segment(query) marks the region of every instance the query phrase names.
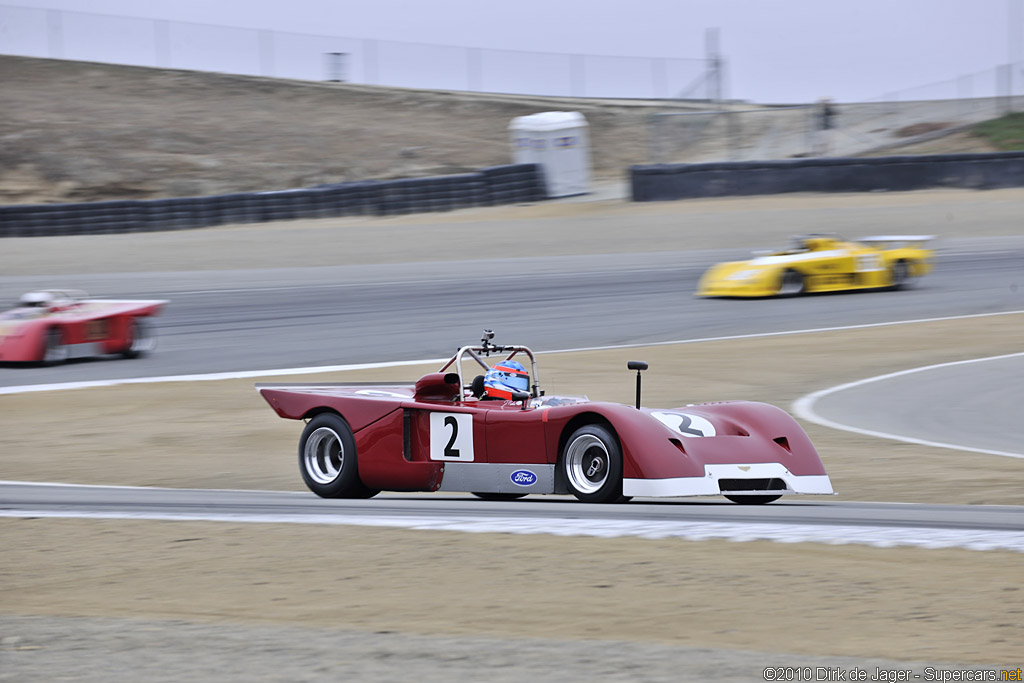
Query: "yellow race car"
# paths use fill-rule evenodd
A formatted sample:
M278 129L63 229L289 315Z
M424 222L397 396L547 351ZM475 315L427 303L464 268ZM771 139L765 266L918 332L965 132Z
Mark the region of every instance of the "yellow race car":
M789 249L759 253L749 260L721 263L711 267L700 279L696 295L714 297L747 297L792 296L808 293L886 288L897 289L910 285L913 281L931 271L934 252L927 244L934 237L915 235L866 237L852 242L834 235L809 235L795 237Z

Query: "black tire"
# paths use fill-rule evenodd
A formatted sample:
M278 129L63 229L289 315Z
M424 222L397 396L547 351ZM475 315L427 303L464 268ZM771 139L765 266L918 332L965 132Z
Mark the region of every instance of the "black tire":
M622 478L623 470L621 449L616 438L608 427L593 424L580 427L567 440L559 462L561 474L570 492L582 502L603 503L625 502L622 492Z
M344 419L333 413L323 413L313 418L306 426L300 439L298 449L299 467L304 481L309 489L320 497L329 498L369 498L380 492L364 486L359 478L355 440L351 429Z
M516 500L524 497L528 494L516 493L502 493L480 492L472 492L473 495L483 500L494 501L507 501Z
M131 341L128 347L122 352L122 356L129 359L143 356L153 351L156 347L156 336L151 323L144 318L137 317L132 320L131 327Z
M68 359L69 353L69 349L63 342L63 334L57 327L51 327L46 331L41 352L40 363L46 366L56 365L64 362Z
M781 495L739 495L723 494L725 498L736 504L745 505L761 505L770 503L782 497Z
M806 285L804 277L800 272L791 269L787 269L782 274L779 280L777 295L785 297L803 295L806 290Z
M898 290L906 288L910 285L911 280L909 265L905 260L900 260L893 264L890 274L891 283L890 288L893 290Z

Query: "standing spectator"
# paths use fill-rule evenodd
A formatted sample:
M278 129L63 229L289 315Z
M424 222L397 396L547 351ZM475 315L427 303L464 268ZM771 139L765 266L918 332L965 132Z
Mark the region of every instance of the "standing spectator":
M834 127L834 119L836 115L835 109L832 105L832 100L828 97L824 97L818 101L814 115L814 135L815 147L814 152L816 156L824 157L829 155L831 143L831 132Z

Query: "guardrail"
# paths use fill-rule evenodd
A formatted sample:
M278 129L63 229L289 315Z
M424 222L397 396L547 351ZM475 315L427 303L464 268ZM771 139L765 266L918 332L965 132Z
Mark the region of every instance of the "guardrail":
M842 192L901 191L943 187L986 189L1024 186L1024 152L1015 151L986 154L958 154L853 158L819 158L767 161L648 165L633 166L630 170L633 201L657 201L693 198L805 192Z
M126 200L65 204L15 205L0 207L0 237L12 237L118 233L188 229L230 224L357 215L392 215L450 210L460 208L538 201L546 198L541 167L536 164L517 164L485 168L473 173L446 176L379 181L361 181L290 190L147 200Z

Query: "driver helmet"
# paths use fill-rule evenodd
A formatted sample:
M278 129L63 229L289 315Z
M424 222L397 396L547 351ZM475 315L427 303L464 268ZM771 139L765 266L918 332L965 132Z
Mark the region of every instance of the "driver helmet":
M529 392L529 376L523 365L516 361L506 360L498 363L484 374L484 384L486 396L493 398L502 398L510 400L513 398L512 393L516 391Z
M24 307L43 308L48 308L54 305L56 298L52 292L44 291L28 292L20 297L20 305Z

